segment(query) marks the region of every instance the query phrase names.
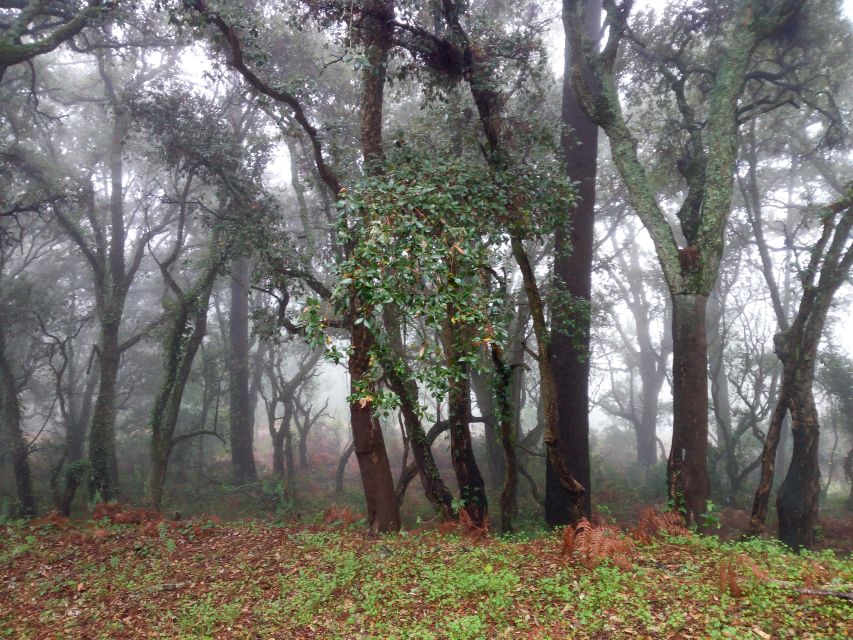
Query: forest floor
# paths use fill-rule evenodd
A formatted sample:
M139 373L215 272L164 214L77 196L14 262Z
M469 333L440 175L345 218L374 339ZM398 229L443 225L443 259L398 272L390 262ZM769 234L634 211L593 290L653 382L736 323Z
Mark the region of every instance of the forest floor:
M157 521L131 510L76 525L55 517L0 527L0 638L453 638L850 638L853 633L853 603L827 594L805 595L803 590L853 591L853 561L829 551L797 556L764 539L732 544L700 535L625 535L602 529L584 541L567 541L578 550L568 553L565 539L556 534L530 538L469 535L459 531L420 530L391 536L371 536L358 524L286 525L257 521L224 524L215 520Z

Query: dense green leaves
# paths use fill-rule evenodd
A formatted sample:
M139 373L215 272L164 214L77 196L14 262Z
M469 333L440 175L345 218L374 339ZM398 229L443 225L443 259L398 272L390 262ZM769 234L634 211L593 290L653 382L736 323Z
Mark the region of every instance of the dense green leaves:
M381 337L381 313L389 305L398 311L405 328L414 332L410 340L418 364L416 375L434 397L446 393L448 381L463 374L444 364L435 336L448 322L463 339L461 365L479 366L478 347L493 341L504 343L504 318L507 308L504 289L491 284L505 277L498 273L501 258L505 255L510 233L540 239L564 221L573 199L572 185L561 176L529 166L496 171L481 163L462 158L434 160L419 157L416 150L402 145L388 159L382 170L357 182L351 190L344 191L338 203L340 214L340 237L350 248L347 258L338 265L338 281L333 297L344 311L353 292L360 303L352 322L370 325L379 338L373 363L376 368L389 361ZM317 329L322 315L316 305L308 307L305 319Z

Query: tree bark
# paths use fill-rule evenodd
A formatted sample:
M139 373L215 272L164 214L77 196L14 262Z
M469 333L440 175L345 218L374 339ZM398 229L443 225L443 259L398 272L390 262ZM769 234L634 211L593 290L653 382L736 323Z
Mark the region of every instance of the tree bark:
M283 480L286 476L286 470L284 450L285 446L284 429L282 425L274 434L272 438L273 452L273 473L276 478Z
M704 334L704 303L718 276L723 247L724 229L730 213L738 143L738 102L743 93L749 64L758 45L799 11L801 4L784 0L770 3L759 16L750 5L737 5L726 33L718 67L705 100L708 114L702 127L696 123L694 107L689 103L681 77L659 65L660 77L676 95L683 130L687 132L686 151L678 167L687 183L687 193L677 214L686 246L680 247L670 223L657 200L652 182L638 155L639 145L623 114L615 68L620 41L628 31L627 18L631 5L608 6L609 24L606 44L600 54L585 41L580 0L565 0L566 29L572 32L572 78L585 111L605 130L609 138L612 156L628 191L631 203L652 238L661 268L674 301L673 331L674 347L674 388L673 445L668 464L668 490L677 507L684 508L688 520L698 521L705 507L709 483L707 475L707 357ZM691 330L689 323L701 321Z
M817 523L820 486L820 471L818 459L819 429L819 421L812 391L813 369L811 379L807 375L796 385L791 397L790 407L793 439L792 460L785 478L778 492L776 505L779 518L779 536L781 541L796 551L813 546L815 539L815 527Z
M119 331L118 321L112 320L115 314L108 311L108 319L102 321L99 344L99 386L94 408L89 440L90 494L105 502L117 499L117 466L115 446L115 402L117 378L120 364Z
M559 414L557 429L560 439L565 444L566 466L575 479L587 489L574 509L569 506L574 496L560 484L552 470L546 471L546 521L552 526L577 523L570 515L591 518L591 484L589 444L590 317L598 132L598 126L585 114L575 93L571 78L571 47L567 41L565 48L561 125L561 147L566 175L578 185L578 202L569 213L567 225L560 225L555 233L554 282L551 341L554 374L560 383L557 387ZM595 42L598 38L602 0L586 0L584 28L588 37ZM570 38L570 30L566 28L566 39ZM564 12L571 10L565 5Z
M674 429L672 444L667 466L669 497L674 508L684 515L688 523L702 527L701 515L704 511L710 491L707 460L708 394L707 352L705 318L707 296L692 294L681 294L672 296L673 306L673 403L674 421L680 428Z
M761 479L755 498L749 533L757 533L763 530L773 475L778 437L774 432L780 430L786 410L790 413L793 438L792 458L786 477L781 486L777 500L780 538L795 550L811 546L814 541L814 527L817 520L820 474L818 460L819 422L812 391L818 346L834 294L845 280L853 265L853 247L849 244L853 215L853 189L838 201L824 208L821 217L822 232L811 248L808 266L799 273L803 291L796 315L788 330L780 332L774 339L775 350L783 365L780 395L775 408L763 454Z
M96 304L98 318L101 326L99 345L99 385L90 432L89 451L90 473L90 493L104 501L117 499L118 478L115 442L115 395L121 354L119 331L129 285L125 262L126 231L124 226L123 169L123 146L129 130L129 113L119 103L112 84L111 72L102 61L101 75L115 111L108 161L110 176L110 234L107 264L101 266L107 273L96 274Z
M464 330L451 323L450 318L455 315L455 311L449 308L447 320L442 328L442 342L448 366L452 370L448 394L448 417L450 426L451 458L464 508L475 526L484 527L487 522L488 509L485 491L485 484L479 469L473 450L469 422L471 414L471 396L469 371L463 360L464 353L459 344L464 338Z
M17 515L24 518L34 517L36 513L36 505L29 462L28 449L21 422L21 410L18 393L18 386L6 352L6 333L4 327L0 327L0 421L4 432L0 435L11 455L17 494Z
M251 482L258 478L253 453L254 425L254 416L251 411L252 404L249 391L249 314L248 295L250 275L250 263L248 257L242 257L234 261L231 271L231 290L229 330L230 348L229 368L230 380L229 404L230 412L230 433L232 468L235 480L239 483Z
M501 511L501 533L510 533L514 531L513 523L517 509L518 475L518 463L516 451L518 428L516 417L517 413L511 397L514 368L511 363L507 362L498 345L491 344L491 354L496 377L495 410L495 417L498 421L500 441L504 455L505 472L500 501Z
M365 48L366 63L361 73L360 135L362 156L368 172L380 170L378 164L384 157L382 126L387 60L392 44L392 22L394 18L394 0L368 0L364 6L359 35ZM369 527L380 532L398 531L400 527L400 517L394 490L394 481L379 421L374 418L369 400L351 401L350 406L353 447L359 466L365 497ZM364 323L351 326L351 353L348 365L351 381L351 393L355 395L364 391L361 387L370 374L370 354L374 340ZM351 290L349 304L353 317L357 317L361 305L355 292Z
M64 487L56 503L56 508L60 514L67 517L71 514L72 506L77 490L85 475L86 465L84 461L86 430L91 420L93 400L98 378L94 373L90 372L79 409L75 408L73 403L69 403L69 415L66 424L66 433L64 457Z
M350 403L351 424L353 439L353 449L358 463L365 496L368 523L371 528L383 532L392 532L400 529L400 517L394 490L394 481L380 424L373 416L369 402L356 400ZM362 324L352 326L351 334L352 350L348 365L351 381L351 391L353 395L360 393L359 382L366 378L370 369L370 350L372 342L368 329ZM352 308L356 308L357 303L353 298L351 302Z
M299 466L301 470L307 470L309 466L307 450L307 445L308 433L307 431L301 434L298 447L299 459Z
M335 477L335 493L339 496L343 491L344 477L347 465L351 456L352 456L354 449L352 440L345 448L338 462Z
M471 385L480 415L484 418L485 446L490 488L497 489L502 486L505 476L505 458L501 440L499 420L495 406L495 397L490 384L489 373L483 373L476 371L471 371ZM483 355L485 361L485 351Z
M205 274L197 291L181 301L178 311L172 322L166 354L166 365L163 380L152 410L152 467L150 485L150 495L155 511L160 509L169 460L175 444L174 439L183 396L192 368L195 357L206 334L208 306L219 264Z

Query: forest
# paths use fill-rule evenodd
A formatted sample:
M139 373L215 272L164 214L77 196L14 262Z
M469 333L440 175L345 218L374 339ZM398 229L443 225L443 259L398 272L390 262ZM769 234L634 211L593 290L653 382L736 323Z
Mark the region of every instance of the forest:
M0 636L21 638L850 638L853 626L853 0L258 0L0 0Z

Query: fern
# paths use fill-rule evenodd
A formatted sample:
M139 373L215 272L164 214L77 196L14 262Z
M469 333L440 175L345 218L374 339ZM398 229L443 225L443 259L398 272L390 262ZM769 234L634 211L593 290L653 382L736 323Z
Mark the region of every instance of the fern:
M570 525L563 530L563 553L569 555L576 555L587 567L593 567L608 559L622 569L631 569L632 561L636 554L636 548L632 540L624 536L617 528L605 525L597 526L583 517L573 529Z

